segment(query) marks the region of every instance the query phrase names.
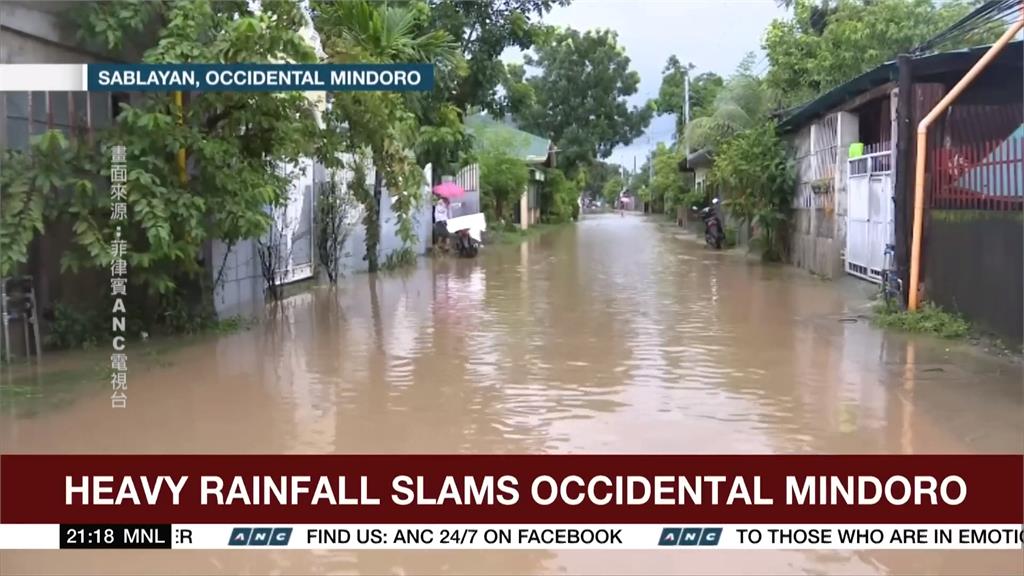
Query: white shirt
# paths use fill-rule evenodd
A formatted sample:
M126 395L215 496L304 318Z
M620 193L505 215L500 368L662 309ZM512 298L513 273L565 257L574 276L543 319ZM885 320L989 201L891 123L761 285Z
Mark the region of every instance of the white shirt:
M442 202L440 202L434 206L434 216L435 222L445 222L448 218L448 211L447 206Z

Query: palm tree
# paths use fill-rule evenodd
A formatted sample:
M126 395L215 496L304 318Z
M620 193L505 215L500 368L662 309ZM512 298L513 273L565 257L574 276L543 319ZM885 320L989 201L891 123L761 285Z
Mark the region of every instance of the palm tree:
M461 53L448 33L440 30L424 31L425 19L421 11L364 0L321 0L311 3L312 18L326 54L326 61L333 63L380 63L427 62L441 68L457 67L461 59ZM365 220L367 257L370 272L378 271L379 215L381 198L385 184L401 198L396 206L401 220L413 203L407 196L419 171L409 153L414 143L417 126L416 118L409 108L407 97L394 93L374 93L345 92L334 94L331 114L339 130L344 130L353 149L369 149L374 167L373 194L363 194L362 200L367 212Z
M747 73L739 73L730 78L717 96L713 107L713 111L710 115L692 120L687 127L685 135L691 149L698 150L707 148L713 149L732 136L756 125L764 119L769 110L768 100L759 78Z
M462 56L448 32L438 30L420 33L424 23L421 13L409 8L364 0L348 0L341 2L322 0L312 3L314 23L324 42L324 49L328 56L328 60L335 63L370 63L429 62L439 66L456 66Z

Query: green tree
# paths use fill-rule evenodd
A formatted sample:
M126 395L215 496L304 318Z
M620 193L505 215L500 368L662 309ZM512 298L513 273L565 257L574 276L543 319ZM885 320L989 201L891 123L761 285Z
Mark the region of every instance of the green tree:
M656 104L658 115L674 114L676 118L676 138L679 139L685 132L685 77L693 74L694 64L682 65L676 56L671 55L662 72L662 79ZM710 115L717 95L724 85L724 78L712 72L706 72L691 77L690 88L690 118L695 118Z
M359 158L363 150L368 150L374 168L372 190L356 189L355 193L363 205L368 267L371 272L379 270L380 209L384 188L395 198L392 207L397 216L399 234L407 246L414 240L412 212L419 200L423 176L413 154L420 128L407 99L400 94L380 92L340 92L332 95L332 104L326 116L327 131L344 134L344 145ZM457 68L460 56L449 35L443 31L425 31L426 13L422 4L395 6L362 0L338 2L320 0L311 4L313 20L329 61L333 63L353 63L431 62L444 69ZM326 163L334 160L329 149L322 157Z
M717 95L709 114L692 120L686 131L686 138L691 150L707 148L714 149L736 134L756 125L765 119L769 111L769 99L760 79L750 71L750 60L749 56L735 74L728 79Z
M617 175L606 181L602 189L602 197L609 206L613 206L625 188L625 183L622 177Z
M542 198L541 207L542 219L547 222L557 223L566 222L574 218L578 207L579 188L576 182L568 178L561 170L552 168L546 171L544 185L542 189Z
M429 0L430 28L448 32L467 62L467 73L446 87L445 99L461 110L477 107L497 113L502 111L502 103L495 90L506 76L501 57L507 48L530 49L543 28L537 20L557 5L567 5L569 0L496 0L484 2L457 0Z
M586 180L584 185L581 189L589 198L601 198L605 184L611 179L621 175L622 168L620 166L601 161L595 161L588 165L586 171Z
M630 69L630 59L618 44L616 34L608 30L589 31L584 33L571 29L549 29L536 42L533 55L527 55L525 64L540 69L539 74L525 79L532 90L536 105L522 112L516 117L521 126L534 133L548 135L559 147L559 160L561 168L571 175L594 159L607 158L618 145L631 142L644 131L652 116L653 106L634 107L625 100L637 92L640 78L637 72Z
M478 161L480 169L481 201L489 219L500 223L506 221L508 209L526 191L530 176L527 164L514 153L515 143L496 134L486 134L478 152Z
M679 166L683 159L683 152L678 148L659 143L654 153L653 160L653 176L648 186L648 191L653 202L652 211L667 212L673 211L678 206L682 205L689 187L680 170Z
M152 305L138 312L152 319L186 290L199 290L208 305L210 296L209 275L199 257L204 242L217 237L231 243L264 235L272 224L266 207L281 204L289 181L277 168L310 152L318 130L309 100L300 93L279 94L211 92L191 95L181 116L170 94L148 93L121 105L117 125L98 135L95 147L80 139L68 140L51 132L36 138L27 156L7 159L2 180L4 201L4 257L0 269L8 274L14 264L24 261L26 221L38 232L60 219L72 225L74 245L62 258L63 269L106 268L112 261L110 246L117 227L128 246L125 258L132 270L131 282L144 288ZM299 33L307 21L300 7L289 1L265 1L257 8L244 1L220 2L215 7L210 0L84 3L72 11L83 40L96 48L111 50L125 45L148 46L141 57L144 63L315 61L315 54ZM126 148L128 220L111 222L110 156L113 145ZM179 149L189 151L189 179L182 181L176 161ZM21 206L10 212L8 191Z
M756 227L764 249L763 255L767 260L781 260L785 244L785 232L788 226L792 200L794 176L787 151L778 136L773 122L763 122L757 126L740 133L725 142L717 152L712 173L712 180L728 192L726 203L732 214Z
M435 183L444 175L454 173L465 161L472 151L472 141L462 123L462 115L472 108L481 108L500 115L507 112L507 100L499 97L496 87L504 82L506 75L500 56L508 48L529 49L532 45L534 36L542 28L535 19L546 13L555 5L566 4L568 0L501 0L489 2L467 2L460 0L416 0L410 4L425 14L421 20L421 31L435 30L447 33L461 58L456 66L437 67L435 71L435 89L429 93L410 93L405 96L419 124L416 147L418 161L421 165L432 164Z
M766 32L763 43L770 65L765 82L779 104L790 106L812 98L918 45L967 14L976 2L961 0L839 0L832 2L817 2L810 0L796 0L791 2L794 14L789 19L773 21ZM961 47L986 42L989 31L984 28L976 35L965 38Z

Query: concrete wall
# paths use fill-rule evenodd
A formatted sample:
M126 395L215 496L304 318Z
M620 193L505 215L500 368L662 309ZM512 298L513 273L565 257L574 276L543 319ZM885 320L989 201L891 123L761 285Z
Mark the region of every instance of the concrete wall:
M86 49L77 38L77 30L73 22L66 16L69 9L80 2L57 1L5 0L0 3L0 63L32 63L73 64L106 61L139 61L145 45L128 45L116 54L104 53L92 48ZM138 35L141 42L151 41L153 36L143 33Z
M858 135L857 115L846 112L839 112L812 123L789 138L796 157L796 185L794 207L790 231L789 260L791 264L823 277L832 279L840 277L844 272L843 256L846 242L847 192L847 151L850 143L857 141ZM830 182L830 188L816 192L814 183Z
M224 273L214 299L218 315L222 317L254 314L265 304L264 285L255 241L245 241L236 245L229 255L224 267ZM351 232L347 240L340 250L340 270L343 276L368 270L365 245L365 229L362 223L362 208L358 207L345 218ZM397 217L393 209L391 196L385 190L381 203L381 233L379 251L381 262L391 253L402 248L404 244L398 233ZM424 254L430 245L433 221L429 186L424 186L418 206L413 215L416 239L412 248L418 254ZM216 280L226 248L223 242L215 240L212 244L212 264L213 275ZM347 171L337 175L341 183L348 183L352 173ZM314 271L318 271L319 265L314 256ZM372 183L373 173L370 169L367 176ZM430 182L428 175L425 181Z
M1018 345L1024 340L1024 259L1024 215L1020 211L1006 212L932 210L926 231L924 250L925 259L924 266L925 297L946 309L961 313L974 325L983 331L991 332Z

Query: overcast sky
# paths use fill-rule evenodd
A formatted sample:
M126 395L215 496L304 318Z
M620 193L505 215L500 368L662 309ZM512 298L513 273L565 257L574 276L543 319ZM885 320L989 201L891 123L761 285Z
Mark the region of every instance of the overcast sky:
M670 55L675 54L683 63L692 62L696 67L695 73L710 71L726 76L733 72L745 54L754 51L758 58L756 70L761 72L766 66L760 46L763 33L772 19L785 16L785 12L771 0L575 0L568 7L555 7L544 19L546 23L572 27L579 30L606 28L617 31L620 44L631 59L631 67L641 75L640 91L633 98L633 103L640 104L656 96L660 83L661 71ZM619 147L609 159L632 169L634 155L639 166L657 141L671 141L674 121L671 116L655 117L645 134L628 146ZM503 58L508 61L521 61L521 54L510 51Z

